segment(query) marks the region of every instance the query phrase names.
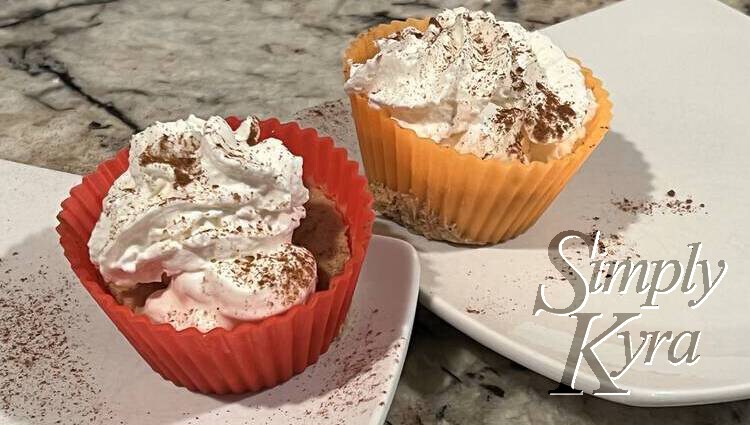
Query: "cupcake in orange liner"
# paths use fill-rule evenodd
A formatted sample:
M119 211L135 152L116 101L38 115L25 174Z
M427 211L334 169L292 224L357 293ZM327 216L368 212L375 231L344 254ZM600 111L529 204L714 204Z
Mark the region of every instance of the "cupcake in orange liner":
M95 172L84 177L82 183L71 190L71 196L63 202L57 229L65 255L83 285L132 346L153 369L166 379L194 391L221 394L254 391L274 386L301 372L325 352L340 330L349 308L369 242L374 215L371 209L372 198L355 162L348 160L345 150L335 147L330 137L319 137L313 129L300 129L296 123L281 124L274 118L259 123L260 139L279 138L291 154L302 158L302 180L311 193L311 198L304 206L312 212L309 222L302 221L293 243L305 246L319 260L317 276L325 282L301 301L276 314L254 320L236 321L227 327L218 326L204 332L191 325L178 330L172 323L159 323L145 314L137 313L136 299L149 297L140 295L126 299L119 293L110 291L111 283L106 281L93 261L88 247L92 233L102 213L102 203L115 181L129 168L129 152L126 148L114 158L101 164ZM335 241L345 254L334 258L320 259L317 245L304 245L327 229L334 229L339 235L325 235ZM323 218L322 211L333 206L341 221L336 228L331 227L338 219ZM313 271L297 272L293 270L290 276L305 280ZM234 131L240 126L241 120L231 117L226 121ZM162 290L166 284L156 283L153 290ZM175 181L180 179L175 167ZM295 254L304 248L295 248Z
M608 130L612 115L607 91L589 69L581 66L582 80L595 107L587 111L579 129L561 143L546 144L530 142L544 123L542 119L520 130L514 143L500 156L469 149L459 153L455 138L470 132L464 129L448 143L427 137L421 137L403 121L413 112L407 108L390 107L373 101L366 91L347 88L365 169L375 200L375 209L385 216L430 239L477 245L498 243L517 236L532 226L601 141ZM357 37L344 53L344 78L350 82L352 64L365 64L379 53L378 41L398 42L409 36L421 40L429 36L438 37L442 28L438 19L395 21L375 27ZM493 15L457 9L447 12L470 15L477 22L477 18L494 20ZM513 30L526 31L511 23Z

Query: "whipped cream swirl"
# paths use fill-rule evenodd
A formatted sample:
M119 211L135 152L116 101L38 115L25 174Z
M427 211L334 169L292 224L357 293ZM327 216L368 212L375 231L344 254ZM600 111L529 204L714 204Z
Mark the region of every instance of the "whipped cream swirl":
M106 281L120 288L161 280L164 274L172 279L168 287L151 295L141 310L155 321L172 323L178 329L194 326L204 332L218 326L230 328L240 321L253 320L281 312L305 300L314 290L316 281L315 260L307 250L291 245L292 233L304 216L308 192L302 181L302 158L294 156L279 140L271 138L259 142L259 121L251 116L234 132L221 116L204 120L191 116L186 120L154 124L131 138L128 170L118 178L103 201L103 210L89 241L90 256Z
M403 127L412 129L418 136L453 146L458 152L475 154L481 158L515 159L525 162L563 156L572 150L575 142L585 134L585 124L595 111L596 105L593 95L586 86L580 67L547 37L537 32L529 32L516 23L497 21L491 13L458 8L444 11L432 19L425 32L409 27L386 38L377 40L379 52L363 64L351 63L350 77L345 86L348 93L366 93L372 106L388 108L392 118Z

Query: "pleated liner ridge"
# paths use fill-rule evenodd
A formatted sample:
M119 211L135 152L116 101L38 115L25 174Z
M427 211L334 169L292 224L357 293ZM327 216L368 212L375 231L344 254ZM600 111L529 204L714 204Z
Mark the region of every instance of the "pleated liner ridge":
M303 176L306 183L318 186L335 201L347 224L351 255L342 273L332 278L329 289L314 293L306 302L278 315L254 322L244 323L231 330L218 328L204 334L192 327L178 332L170 324L155 324L147 317L118 304L105 287L102 277L90 260L87 245L91 232L101 212L103 199L116 178L128 168L128 150L121 150L115 158L100 164L95 172L84 177L82 183L71 190L70 197L63 202L57 229L65 255L83 285L133 347L153 369L166 379L194 391L219 394L249 392L274 386L303 371L324 353L340 330L347 314L370 239L373 220L372 201L365 178L359 174L357 163L349 160L344 149L335 147L330 137L319 137L314 129L302 129L295 123L280 124L275 118L261 122L261 137L266 138L271 136L282 140L292 153L304 157ZM234 129L240 124L239 118L231 117L226 119Z
M444 226L455 228L460 238L476 244L497 243L517 236L533 225L602 140L609 127L612 105L602 84L589 69L582 67L586 84L592 91L598 104L597 112L586 126L586 134L572 153L562 158L545 162L534 161L529 164L523 164L517 161L483 160L474 155L459 153L451 148L417 136L412 130L400 127L390 116L388 110L371 106L365 94L349 94L351 105L366 174L370 182L377 182L394 191L413 195L431 211L438 215ZM424 31L428 25L428 20L409 19L381 25L361 34L351 43L344 56L344 77L348 79L350 63L363 63L379 51L374 41L411 25Z

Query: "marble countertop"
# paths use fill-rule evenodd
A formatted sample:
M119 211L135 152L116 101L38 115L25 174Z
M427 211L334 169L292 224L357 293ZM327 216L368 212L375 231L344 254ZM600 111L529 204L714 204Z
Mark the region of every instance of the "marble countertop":
M322 110L346 116L341 71L341 53L353 36L368 27L395 19L433 14L437 9L461 5L493 11L501 19L518 21L528 28L541 28L604 6L613 0L374 0L285 0L269 1L209 0L200 2L132 0L6 0L0 10L0 158L75 173L85 173L126 145L131 134L156 120L172 120L193 113L200 116L256 113L315 124ZM750 420L750 401L695 407L649 409L626 407L591 397L548 397L552 382L484 348L424 309L420 307L403 375L387 422L393 425L530 423L623 424L661 423L666 424L742 423ZM316 124L324 132L335 134L353 149L354 137L349 122L343 120ZM750 0L724 0L728 4L750 15Z

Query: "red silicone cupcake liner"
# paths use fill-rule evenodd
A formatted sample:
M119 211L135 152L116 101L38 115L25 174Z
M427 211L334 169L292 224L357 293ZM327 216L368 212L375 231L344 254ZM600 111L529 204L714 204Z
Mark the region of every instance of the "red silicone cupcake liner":
M146 316L134 313L128 308L117 303L108 291L100 274L90 260L87 244L92 230L101 212L103 199L116 178L128 168L128 149L120 151L116 157L99 165L95 172L84 177L82 183L71 190L70 197L63 202L57 229L65 255L83 285L124 336L151 367L166 379L194 391L221 394L254 391L278 385L317 361L338 334L347 314L370 239L373 220L372 197L368 191L366 179L359 174L357 162L348 160L345 149L335 147L330 137L319 137L314 129L302 129L295 123L280 124L275 118L261 121L261 136L279 138L294 155L303 157L303 178L306 184L320 187L335 202L347 225L351 256L341 273L331 279L329 289L314 293L306 302L278 315L254 322L244 323L231 330L218 328L202 334L195 327L178 331L169 324L155 324ZM234 116L226 120L235 129L241 121Z

